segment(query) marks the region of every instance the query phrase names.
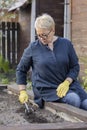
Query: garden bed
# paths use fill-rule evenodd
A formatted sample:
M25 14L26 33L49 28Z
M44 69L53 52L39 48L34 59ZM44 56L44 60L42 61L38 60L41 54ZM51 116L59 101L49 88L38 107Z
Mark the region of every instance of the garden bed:
M34 111L31 113L27 115L25 113L25 106L24 104L20 104L20 102L18 100L18 95L15 95L11 92L7 90L9 89L3 88L5 89L0 89L0 125L8 126L12 125L10 126L15 125L21 125L21 124L23 125L31 123L51 123L64 122L64 119L60 117L59 116L52 113L48 110L43 109L39 109L39 108L34 106L33 104L29 103L28 102L28 106L32 108Z
M33 96L30 90L29 93L30 91L29 95L31 99L29 103L28 102L28 106L34 110L31 114L27 115L25 113L25 106L18 101L18 89L16 85L14 84L15 85L11 85L5 86L7 85L2 86L1 84L0 89L0 130L5 130L3 129L12 130L16 129L19 130L61 130L86 130L87 128L87 112L73 107L65 104L46 103L45 105L45 109L40 109L34 104L32 100ZM68 121L64 119L66 118L64 117L68 117ZM62 117L61 115L62 112Z

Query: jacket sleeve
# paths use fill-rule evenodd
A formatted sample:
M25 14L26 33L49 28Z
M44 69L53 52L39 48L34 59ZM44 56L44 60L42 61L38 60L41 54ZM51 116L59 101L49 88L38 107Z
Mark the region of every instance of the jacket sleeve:
M30 68L31 65L32 67L32 52L31 45L29 45L29 47L25 49L20 61L17 67L16 72L16 80L17 84L21 84L19 85L23 84L26 85L27 83L27 73Z
M80 68L77 55L74 48L72 44L70 44L69 49L69 72L67 76L68 77L70 77L74 80L76 80L78 76Z

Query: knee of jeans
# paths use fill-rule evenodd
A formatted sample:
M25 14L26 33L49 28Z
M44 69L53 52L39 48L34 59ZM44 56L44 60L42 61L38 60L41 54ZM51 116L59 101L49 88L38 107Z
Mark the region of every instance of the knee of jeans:
M76 95L78 94L71 92L73 93L68 93L65 98L65 101L66 103L79 108L81 103L81 101L79 95Z
M82 101L81 106L82 109L87 110L87 99L86 99Z

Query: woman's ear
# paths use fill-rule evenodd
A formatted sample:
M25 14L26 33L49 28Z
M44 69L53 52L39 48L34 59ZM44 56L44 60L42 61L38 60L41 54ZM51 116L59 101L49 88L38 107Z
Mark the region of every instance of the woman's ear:
M53 29L53 33L55 34L55 29Z
M53 26L52 30L54 33L55 35L55 28Z

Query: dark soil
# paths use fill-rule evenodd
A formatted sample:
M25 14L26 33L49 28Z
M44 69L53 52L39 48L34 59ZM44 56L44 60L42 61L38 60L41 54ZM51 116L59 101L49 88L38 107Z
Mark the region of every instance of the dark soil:
M59 117L60 116L55 115L47 110L38 108L35 108L33 104L29 103L28 104L29 108L32 108L34 111L27 115L26 113L25 115L25 106L24 104L20 104L20 102L18 100L18 95L15 95L10 92L10 94L7 89L0 89L0 125L12 126L13 125L22 125L32 123L51 123L62 122L65 120Z

